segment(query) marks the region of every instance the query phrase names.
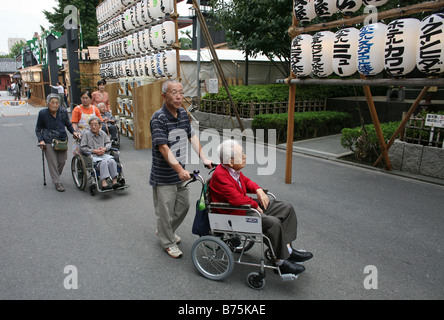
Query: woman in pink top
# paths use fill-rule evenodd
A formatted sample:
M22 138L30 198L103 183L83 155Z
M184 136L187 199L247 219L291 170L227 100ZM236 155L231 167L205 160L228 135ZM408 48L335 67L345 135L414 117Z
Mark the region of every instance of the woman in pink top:
M103 78L102 80L98 81L97 85L99 90L92 93L91 105L98 106L99 103L104 103L106 106L106 112L110 112L110 108L109 97L108 93L104 91L105 89L106 82Z

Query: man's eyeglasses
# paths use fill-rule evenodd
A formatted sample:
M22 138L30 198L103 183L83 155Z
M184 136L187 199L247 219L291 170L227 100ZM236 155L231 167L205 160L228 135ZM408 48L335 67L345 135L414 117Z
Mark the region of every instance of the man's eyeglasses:
M184 94L184 92L182 91L175 91L175 90L169 93L172 94L174 96L179 96L177 95L183 96Z

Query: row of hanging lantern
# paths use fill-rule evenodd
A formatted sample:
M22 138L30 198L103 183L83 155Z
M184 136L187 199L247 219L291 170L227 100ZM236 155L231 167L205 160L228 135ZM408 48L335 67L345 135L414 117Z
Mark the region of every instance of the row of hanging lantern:
M352 75L356 72L368 76L373 76L385 70L394 77L402 77L413 71L415 67L420 71L430 76L444 72L444 14L433 14L420 21L418 19L410 18L394 20L387 25L380 22L364 26L360 29L352 28L344 28L335 33L328 31L322 31L313 35L303 34L294 38L291 51L291 67L294 74L298 77L306 77L312 75L319 77L326 77L334 73L343 77Z
M100 73L102 78L113 78L136 77L152 77L156 78L169 77L174 77L177 69L176 60L176 52L171 50L169 51L159 52L155 54L146 55L142 57L138 57L129 59L102 63L100 67Z
M174 9L174 0L105 0L96 9L96 16L99 24L103 24L108 20L112 18L118 18L124 23L127 28L132 26L126 21L130 20L133 27L147 23L151 23L153 21L161 18L168 14L172 13ZM124 10L124 13L120 13Z
M164 50L171 47L175 41L175 25L173 21L166 21L160 24L155 25L112 41L99 46L99 57L103 60L108 60L118 58L123 58L130 55L148 53L152 53L157 51Z
M158 23L158 20L164 19L174 11L174 0L136 0L140 1L134 4L123 12L107 21L102 22L98 28L98 38L100 42L106 41L118 36L124 32L132 32L136 29L143 27L150 24L154 24ZM96 9L98 19L99 21L99 14L101 6L106 3L116 1L114 0L108 0Z
M98 29L99 43L99 56L102 61L100 69L101 77L106 78L133 77L152 77L156 78L167 77L175 77L177 70L176 53L171 50L176 38L175 22L167 20L174 9L174 0L106 0L96 8L97 18L101 24Z
M367 6L371 5L374 6L380 6L386 3L389 0L294 0L294 14L300 22L308 22L317 17L328 17L339 11L346 15L349 15L359 10L363 4Z

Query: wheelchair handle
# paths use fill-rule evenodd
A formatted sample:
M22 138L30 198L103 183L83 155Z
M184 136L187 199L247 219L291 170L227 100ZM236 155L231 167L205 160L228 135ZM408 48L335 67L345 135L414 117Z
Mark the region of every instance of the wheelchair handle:
M200 171L195 169L191 175L192 177L190 181L185 184L185 187L189 185L189 184L198 180L199 181L203 184L201 185L205 184L205 182L204 178L200 175Z

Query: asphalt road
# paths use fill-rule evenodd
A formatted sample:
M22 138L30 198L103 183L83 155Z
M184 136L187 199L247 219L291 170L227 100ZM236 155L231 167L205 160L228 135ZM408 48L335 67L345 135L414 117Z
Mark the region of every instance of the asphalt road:
M276 153L276 169L272 175L256 176L258 165L251 164L243 171L261 185L267 187L281 199L289 201L295 206L298 217L298 238L293 247L312 251L315 258L305 263L306 271L294 282L282 282L272 271L267 273L265 290L256 291L247 287L246 276L256 268L237 265L230 277L220 282L207 281L195 270L190 257L191 246L197 237L190 232L194 215L192 209L178 232L182 239L183 259L173 260L162 249L156 236L151 187L148 183L152 150L134 150L132 141L122 137L121 153L125 176L131 187L123 192L92 196L75 188L70 171L70 154L62 177L66 192L56 192L47 173L47 187L43 186L41 153L34 134L36 118L34 108L30 116L0 117L0 248L0 299L191 299L293 300L306 299L444 299L444 261L443 254L444 234L443 186L304 155L295 154L293 160L293 184L284 184L285 154L282 150L269 150L270 154ZM77 270L77 289L66 289L65 285L74 275L71 265ZM198 199L201 187L191 185L191 202ZM201 169L206 177L207 170L198 165L189 165L189 169ZM260 255L256 247L251 252L252 259ZM366 289L370 275L374 289Z

